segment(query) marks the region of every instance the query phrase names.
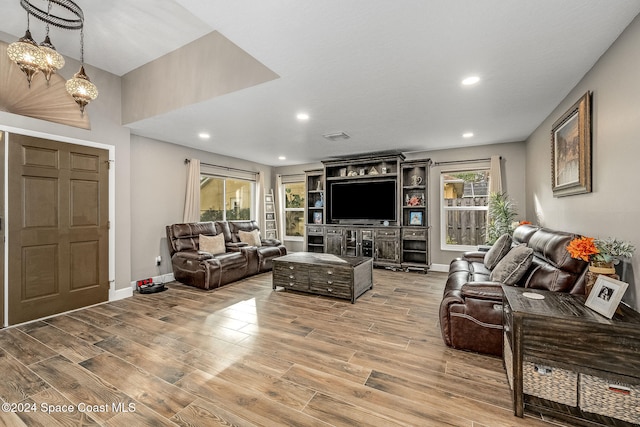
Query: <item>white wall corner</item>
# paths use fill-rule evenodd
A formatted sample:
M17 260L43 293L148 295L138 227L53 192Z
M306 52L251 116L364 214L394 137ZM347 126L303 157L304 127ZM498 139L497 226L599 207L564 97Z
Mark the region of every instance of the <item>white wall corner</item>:
M133 288L125 288L121 289L110 289L109 294L109 302L127 298L133 296ZM134 284L135 287L135 281L133 284Z

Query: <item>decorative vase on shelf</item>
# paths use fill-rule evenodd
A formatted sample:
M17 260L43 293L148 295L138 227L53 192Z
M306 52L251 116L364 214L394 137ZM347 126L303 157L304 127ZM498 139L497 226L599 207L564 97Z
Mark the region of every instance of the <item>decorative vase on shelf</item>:
M585 287L585 295L588 297L594 285L597 280L598 276L603 275L610 277L619 281L619 277L616 273L613 262L595 261L590 261L587 272L586 276Z

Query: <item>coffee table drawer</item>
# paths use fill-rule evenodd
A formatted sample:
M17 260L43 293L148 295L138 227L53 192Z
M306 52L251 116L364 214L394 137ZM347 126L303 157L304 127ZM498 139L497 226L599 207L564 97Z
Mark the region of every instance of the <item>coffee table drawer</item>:
M302 264L277 262L279 263L274 263L273 274L273 282L274 286L280 286L296 290L308 291L309 287L309 273L308 266Z
M351 274L351 269L338 266L312 266L309 270L309 277L310 289L314 292L326 295L351 299L351 285L352 281Z

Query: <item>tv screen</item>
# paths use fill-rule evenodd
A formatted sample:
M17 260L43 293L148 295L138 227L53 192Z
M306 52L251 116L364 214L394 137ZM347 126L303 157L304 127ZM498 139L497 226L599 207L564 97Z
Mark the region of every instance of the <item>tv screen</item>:
M330 218L332 222L354 222L381 221L396 221L396 180L385 180L383 181L353 182L333 182L330 187Z

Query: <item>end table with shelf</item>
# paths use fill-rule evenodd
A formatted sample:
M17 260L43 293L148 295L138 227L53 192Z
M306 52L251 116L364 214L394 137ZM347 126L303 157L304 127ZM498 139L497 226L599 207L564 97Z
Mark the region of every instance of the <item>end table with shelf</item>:
M514 414L523 417L525 409L538 413L545 414L570 422L574 425L593 426L627 426L640 425L640 314L627 306L620 304L619 311L611 320L594 312L584 305L585 296L508 286L503 286L504 361L508 379L513 391Z

